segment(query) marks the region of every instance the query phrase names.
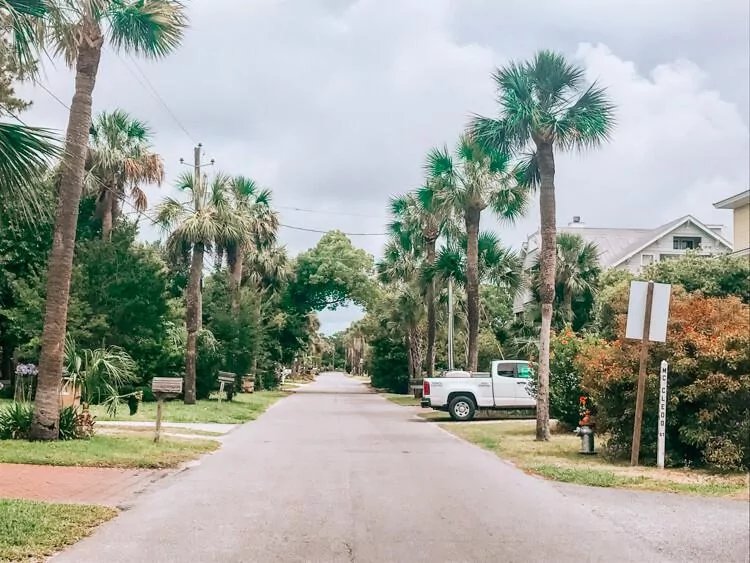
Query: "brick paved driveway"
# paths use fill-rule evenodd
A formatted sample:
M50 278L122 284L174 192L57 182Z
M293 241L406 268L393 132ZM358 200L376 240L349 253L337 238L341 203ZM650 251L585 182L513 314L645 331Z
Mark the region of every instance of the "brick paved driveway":
M57 502L82 503L116 506L141 491L150 483L169 472L161 470L150 470L82 467L63 467L20 464L0 464L0 498L13 498Z

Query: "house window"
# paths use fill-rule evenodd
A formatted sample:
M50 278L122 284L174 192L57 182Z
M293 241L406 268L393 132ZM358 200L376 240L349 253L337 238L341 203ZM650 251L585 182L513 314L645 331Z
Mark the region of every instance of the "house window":
M673 239L673 250L689 250L698 249L701 245L701 237L697 237L675 236Z
M654 255L652 254L642 254L641 257L641 264L642 266L646 266L651 265L654 261Z
M678 254L660 254L660 260L662 261L678 259L682 256Z

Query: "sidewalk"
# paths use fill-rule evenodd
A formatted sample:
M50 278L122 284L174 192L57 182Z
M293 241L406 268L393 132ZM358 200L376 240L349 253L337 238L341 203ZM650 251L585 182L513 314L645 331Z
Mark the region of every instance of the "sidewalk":
M0 464L0 498L9 498L57 502L92 504L115 506L127 500L144 489L151 483L170 472L165 470L139 470L107 468L43 466L20 464Z

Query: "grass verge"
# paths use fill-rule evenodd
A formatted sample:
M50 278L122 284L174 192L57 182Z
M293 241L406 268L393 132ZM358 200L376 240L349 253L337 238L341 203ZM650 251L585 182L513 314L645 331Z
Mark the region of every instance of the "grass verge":
M0 499L0 562L27 561L40 561L87 536L95 527L115 516L117 512L113 508L94 506L44 503L33 501Z
M412 397L414 395L406 395L390 393L383 393L383 396L388 400L398 405L403 406L420 406L420 399Z
M125 433L139 435L150 434L153 438L154 430L154 426L137 426L109 424L107 425L100 425L96 427L97 433L104 434L109 433ZM223 432L201 430L196 430L188 428L178 427L171 427L167 425L162 425L161 429L162 433L190 436L218 437L227 435Z
M159 444L154 444L152 436L114 435L97 435L88 440L79 440L52 442L30 442L18 440L5 440L0 443L0 462L7 463L46 465L154 469L172 468L219 448L220 443L216 440L182 439L171 437L163 437Z
M441 424L441 427L455 435L486 449L511 462L527 472L552 480L589 486L614 487L740 499L748 499L748 477L743 474L716 474L701 470L673 469L660 470L653 467L632 467L609 460L600 455L592 456L583 456L577 453L580 448L580 439L572 434L554 434L550 442L538 442L534 440L535 426L532 421L519 422L509 421L495 424Z
M256 393L242 393L235 395L231 402L224 400L209 399L197 401L195 405L186 405L180 400L169 401L165 404L163 418L164 422L239 424L254 420L260 416L266 409L278 400L288 394L282 391L260 391ZM115 417L109 417L104 407L100 405L92 405L91 412L100 420L107 420L154 421L156 414L156 402L145 402L140 405L138 412L134 416L130 416L126 406L121 406Z

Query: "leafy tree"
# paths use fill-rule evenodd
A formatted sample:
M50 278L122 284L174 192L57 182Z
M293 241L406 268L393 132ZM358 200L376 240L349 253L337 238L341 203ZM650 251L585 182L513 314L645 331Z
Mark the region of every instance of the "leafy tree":
M79 206L83 185L88 139L91 125L92 97L104 43L107 37L115 49L156 58L167 55L179 45L186 22L183 3L173 0L130 1L112 0L60 0L48 5L49 11L45 18L49 33L48 38L54 51L62 54L66 62L76 72L75 85L65 143L52 249L50 253L44 327L33 425L29 436L37 440L54 440L58 438L59 408L58 390L61 378L65 331Z
M243 230L243 224L232 210L227 198L227 189L230 179L226 175L218 174L210 182L205 178L198 181L190 174L184 174L179 179L176 187L188 196L186 200L180 201L173 198L167 198L157 207L157 221L169 234L167 245L171 256L179 257L189 248L191 252L190 274L186 295L186 308L187 342L184 398L185 404L195 404L196 366L196 349L201 316L201 282L205 252L219 241L226 242L239 239Z
M330 231L323 236L315 247L308 251L300 254L295 261L295 278L290 285L290 304L300 311L320 311L324 309L334 310L338 307L353 303L366 307L373 297L373 258L365 251L354 247L348 237L339 231Z
M688 292L700 291L705 295L711 297L725 297L733 295L739 297L745 303L750 304L750 261L745 257L726 255L707 258L696 254L688 254L677 259L656 262L644 270L643 277L662 283L668 283L682 286Z
M113 225L121 213L122 202L129 195L136 211L143 212L147 209L147 196L142 188L142 184L161 184L164 177L164 169L162 157L151 150L150 143L150 131L145 123L133 118L123 110L118 109L111 112L101 112L91 126L91 139L89 159L94 193L97 193L97 212L102 221L102 237L106 240L110 240Z
M531 153L525 167L525 179L534 179L540 190L541 238L540 264L541 330L540 336L539 387L537 406L537 440L549 440L549 370L550 334L555 293L556 254L555 168L554 155L555 147L565 150L594 148L609 139L614 123L614 107L603 89L595 84L585 87L585 70L568 62L563 55L545 50L538 52L531 61L519 63L513 62L498 70L493 77L499 88L500 118L475 117L471 129L478 143L508 153Z
M429 154L426 166L430 183L441 186L440 198L445 206L452 210L463 219L467 240L466 281L469 339L469 350L468 369L475 372L477 368L478 354L477 342L479 327L479 270L478 244L481 212L489 207L502 220L511 223L523 214L527 204L527 190L517 182L507 152L482 147L468 134L461 137L455 156L451 155L447 148L435 149Z

